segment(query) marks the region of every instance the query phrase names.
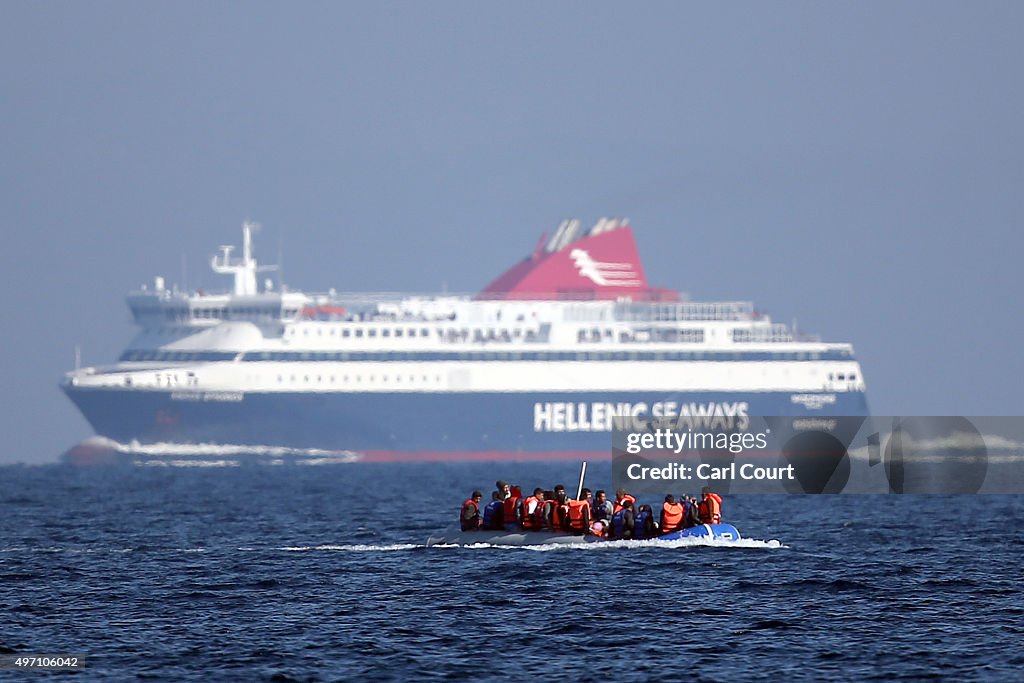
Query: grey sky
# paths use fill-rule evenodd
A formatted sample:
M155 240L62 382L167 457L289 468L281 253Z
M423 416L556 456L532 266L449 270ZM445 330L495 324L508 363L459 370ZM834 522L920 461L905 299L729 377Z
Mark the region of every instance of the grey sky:
M273 262L282 243L288 284L308 290L476 290L526 252L564 217L629 216L651 281L704 298L749 299L779 319L855 346L865 372L872 411L882 414L1024 414L1020 310L1024 171L1022 76L1024 8L1018 3L760 3L727 5L584 3L45 3L9 2L0 5L0 294L4 313L0 461L48 462L91 431L57 387L79 343L87 365L113 361L133 333L122 295L158 273L179 282L185 258L189 286L221 286L205 263L218 244L237 242L243 217L263 223L256 251Z

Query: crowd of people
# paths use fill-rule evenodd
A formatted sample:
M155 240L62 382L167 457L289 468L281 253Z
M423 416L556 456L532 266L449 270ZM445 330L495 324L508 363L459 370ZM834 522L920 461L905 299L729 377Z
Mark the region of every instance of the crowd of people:
M487 531L526 532L539 531L590 534L613 539L649 539L703 524L716 524L721 522L722 497L704 486L699 501L696 497L667 495L656 518L651 505L638 503L636 498L623 489L617 489L614 500L608 499L605 491L584 488L577 499L568 498L564 485L556 485L551 491L536 487L531 495L525 497L522 487L499 480L489 502L482 506L482 494L478 489L463 503L460 514L460 526L463 531Z

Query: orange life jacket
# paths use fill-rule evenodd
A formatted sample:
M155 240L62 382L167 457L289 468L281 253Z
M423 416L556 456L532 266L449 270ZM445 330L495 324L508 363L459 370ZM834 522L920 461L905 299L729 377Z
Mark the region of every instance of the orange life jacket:
M554 505L552 510L551 525L554 530L564 530L568 528L569 508L567 502L559 505L557 501L552 501Z
M524 530L537 530L541 528L542 512L543 510L542 501L535 496L532 495L523 501L522 524ZM536 504L532 513L530 510L531 503Z
M661 533L664 534L676 531L681 528L684 515L684 510L683 505L679 503L671 504L667 502L663 504L662 524Z
M568 503L568 525L570 530L577 531L588 531L590 520L590 506L587 500L570 500Z
M721 522L721 506L723 499L716 493L708 493L698 505L698 514L702 523L709 524L717 524Z
M617 513L619 510L623 509L623 503L628 500L634 503L634 509L636 506L636 498L631 495L627 493L620 500L616 500L614 505L613 514Z
M513 487L510 496L505 499L503 509L503 520L505 525L514 524L522 524L521 511L521 505L522 499L519 487ZM519 512L519 516L517 518L517 508Z

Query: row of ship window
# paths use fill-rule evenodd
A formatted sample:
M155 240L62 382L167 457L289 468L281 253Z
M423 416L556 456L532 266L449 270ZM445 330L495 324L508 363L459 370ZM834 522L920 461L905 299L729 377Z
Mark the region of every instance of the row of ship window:
M379 328L372 327L368 328L356 327L358 328L341 327L339 331L338 327L331 326L326 328L329 336L336 336L336 331L340 332L340 336L346 338L350 337L361 338L365 336L370 338L377 337L379 332L381 337L393 337L400 338L404 336L413 337L430 337L430 328ZM317 336L323 336L324 327L301 327L304 336L309 336L311 329L316 329ZM296 335L296 329L290 329L287 334ZM518 329L515 336L519 336Z
M172 308L157 306L149 306L137 305L132 309L137 318L151 316L163 317L167 321L176 322L187 321L191 319L208 319L223 320L232 318L243 319L250 319L258 317L274 319L279 319L283 316L288 319L294 318L298 313L300 309L288 309L283 312L279 307L244 307L228 309L224 308Z
M748 304L727 303L723 304L707 303L709 304L663 304L658 306L636 305L620 308L618 315L629 320L652 321L704 321L743 320L753 317L759 317ZM200 319L214 319L264 317L292 319L299 314L300 308L282 308L278 306L232 306L228 308L222 306L192 308L181 306L173 307L158 305L137 304L132 308L137 316L162 316L169 320ZM584 315L591 315L589 309L575 312Z
M706 330L699 328L653 327L648 329L615 332L611 329L590 328L577 331L577 341L581 343L613 341L617 336L619 343L636 342L704 343ZM298 336L301 328L301 336L339 336L343 338L417 338L427 338L431 336L431 328L352 327L346 326L324 326L292 328L285 333L289 336ZM540 335L537 330L480 328L436 328L437 337L447 342L468 341L502 341L509 342L516 340L537 341ZM792 336L787 332L781 333L776 330L759 330L738 329L730 331L734 342L792 342ZM218 312L217 309L196 309L196 318L222 318L220 315L206 316L199 313L209 311Z
M302 336L310 336L315 328L315 336L324 336L325 328L327 336L334 336L362 338L389 337L429 337L431 333L430 328L364 328L302 327ZM503 329L440 328L436 330L439 337L449 341L465 341L469 339L476 341L507 341L523 338L534 340L538 335L537 330ZM682 342L687 343L702 343L705 338L705 330L698 328L652 328L647 330L619 331L618 339L623 342L640 340L637 333L644 335L646 341ZM580 329L577 334L577 342L593 342L610 341L615 338L615 332L611 329ZM293 336L298 333L298 329L290 329L288 335ZM741 341L756 340L742 337Z
M703 343L705 339L705 333L703 329L678 328L663 328L656 327L647 329L626 331L620 331L617 339L621 342L649 341L656 342L685 343ZM615 337L613 329L595 329L580 329L577 334L577 341L581 343L592 342L613 341Z
M420 377L413 375L408 375L407 383L415 383L420 382L441 384L441 376L433 376L423 375ZM322 383L326 381L332 383L336 383L336 377L332 375L326 377L322 375L314 376L305 375L300 378L304 383L311 383L314 379L318 383ZM358 374L351 377L347 375L343 376L341 380L344 384L352 381L359 383L363 381L363 376ZM394 383L403 383L403 376L399 375L395 375L390 377ZM287 377L287 381L295 383L298 379L296 375L291 375ZM378 376L370 375L366 378L368 382L376 382ZM286 376L282 375L277 375L277 382L282 383L286 380ZM389 380L389 375L381 375L380 380L386 384Z
M827 377L829 381L856 381L857 375L854 373L847 374L843 373L829 373Z
M398 352L248 352L241 354L240 360L249 362L374 361L660 361L695 360L777 361L782 360L808 361L829 360L847 360L851 358L849 351L809 352L723 352L701 351L646 352L634 351L550 352L544 351L500 352ZM139 351L127 351L120 357L120 361L229 361L239 357L239 353L227 352Z

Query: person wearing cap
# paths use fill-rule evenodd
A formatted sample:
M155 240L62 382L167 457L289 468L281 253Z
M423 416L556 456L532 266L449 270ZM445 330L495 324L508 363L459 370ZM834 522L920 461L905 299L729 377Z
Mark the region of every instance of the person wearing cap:
M509 497L510 493L510 487L509 483L503 480L497 480L495 484L495 488L501 495L501 499L503 500Z
M478 490L474 490L469 498L463 503L460 515L460 524L462 531L475 531L481 528L482 521L479 504L483 494Z

